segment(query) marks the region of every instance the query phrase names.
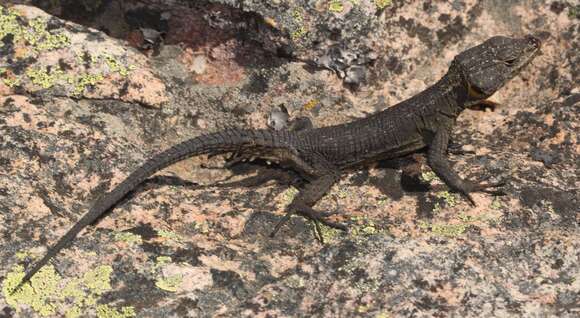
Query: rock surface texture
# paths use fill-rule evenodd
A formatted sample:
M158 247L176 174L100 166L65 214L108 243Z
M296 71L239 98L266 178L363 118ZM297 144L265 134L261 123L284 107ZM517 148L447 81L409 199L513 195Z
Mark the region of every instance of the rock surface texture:
M580 313L580 6L574 1L425 1L381 0L171 1L149 0L121 1L3 1L0 10L0 317L279 317L302 316L327 317L506 317L529 316L578 317ZM487 176L506 181L505 196L474 195L478 207L472 207L433 176L421 154L348 173L316 207L321 210L342 211L334 220L350 224L350 234L323 229L324 245L314 238L312 224L297 216L272 239L267 236L294 194L291 178L263 162L237 164L231 169L221 169L225 158L192 158L158 173L81 236L33 279L32 284L12 296L8 291L22 276L23 268L39 257L101 196L152 155L184 139L230 126L265 128L271 111L284 107L292 118L308 116L317 127L349 121L372 113L418 93L441 77L456 54L494 35L521 35L531 33L543 39L542 55L494 96L496 111L464 111L455 130L454 141L464 153L450 155L461 175L476 179Z

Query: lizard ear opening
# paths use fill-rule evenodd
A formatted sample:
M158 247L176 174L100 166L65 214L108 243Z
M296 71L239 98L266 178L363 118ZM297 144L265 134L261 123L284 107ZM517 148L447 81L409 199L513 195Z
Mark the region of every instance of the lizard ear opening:
M484 99L486 98L486 94L479 88L468 83L468 94L471 99Z

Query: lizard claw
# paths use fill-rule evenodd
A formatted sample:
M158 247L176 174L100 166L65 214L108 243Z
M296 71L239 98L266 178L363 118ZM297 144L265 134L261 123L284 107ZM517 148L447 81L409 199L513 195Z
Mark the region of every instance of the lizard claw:
M490 183L484 182L476 184L471 185L467 191L460 191L461 195L469 201L470 205L474 207L477 206L473 198L469 193L476 192L481 192L497 196L501 196L506 195L506 192L500 189L494 189L506 185L506 181L499 181L501 182Z
M461 195L468 200L470 204L472 207L476 207L477 205L474 200L472 196L468 193L461 192Z
M344 224L334 222L327 220L327 217L338 214L338 211L328 212L320 212L315 210L310 207L306 206L300 206L298 207L289 207L289 210L282 219L278 222L269 236L273 238L280 229L290 218L294 214L298 214L302 216L315 222L316 226L319 228L318 224L320 223L332 228L338 229L344 231L348 231L348 227Z

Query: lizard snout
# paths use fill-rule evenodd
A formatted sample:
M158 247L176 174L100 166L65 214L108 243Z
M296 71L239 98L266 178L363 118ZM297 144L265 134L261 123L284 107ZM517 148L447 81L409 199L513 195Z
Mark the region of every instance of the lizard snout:
M541 47L541 43L542 44L540 39L531 35L527 35L526 38L526 39L535 49L539 49Z

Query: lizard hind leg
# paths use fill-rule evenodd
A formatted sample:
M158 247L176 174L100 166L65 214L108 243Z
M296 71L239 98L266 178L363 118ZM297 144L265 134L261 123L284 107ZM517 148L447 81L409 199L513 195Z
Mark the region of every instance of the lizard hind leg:
M338 179L339 175L335 173L330 173L321 176L313 180L304 187L296 196L290 204L286 207L287 212L285 216L279 221L270 235L272 238L290 218L292 215L297 214L302 216L315 222L316 224L321 223L330 227L342 230L347 231L346 225L330 221L326 218L337 213L335 212L321 212L314 209L312 207L327 192Z

